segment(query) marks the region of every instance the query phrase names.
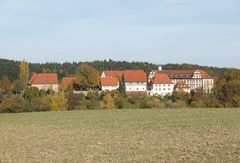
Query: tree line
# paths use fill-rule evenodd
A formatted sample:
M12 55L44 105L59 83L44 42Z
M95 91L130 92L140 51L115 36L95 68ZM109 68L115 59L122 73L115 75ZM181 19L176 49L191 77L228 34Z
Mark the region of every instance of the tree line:
M101 67L105 61L96 61L97 65L94 66L89 63L76 64L73 71L70 67L67 75L76 75L77 81L68 86L60 86L60 91L56 93L50 90L45 91L34 88L28 87L28 83L29 77L34 68L30 66L34 65L23 61L19 62L12 61L17 70L15 74L15 78L7 75L8 73L3 74L0 81L0 112L5 113L25 112L42 111L80 110L89 109L121 109L128 108L132 109L137 108L220 108L225 107L227 108L240 107L240 71L236 69L227 69L220 73L213 68L208 68L213 70L216 75L215 86L212 94L206 94L202 92L192 92L188 94L181 92L174 92L172 96L160 97L148 97L140 96L126 97L122 87L115 91L109 92L99 92L99 86L101 70L94 68L100 66ZM192 69L195 65L169 65L165 65L165 69ZM38 66L40 72L55 72L49 69L54 65L57 72L59 67L60 70L64 64L52 64L42 70ZM110 66L108 68L106 60L106 65L100 69L112 69L111 66L116 65L120 66L123 62L110 61ZM87 95L74 93L75 89L82 90L88 90ZM128 69L139 68L140 65L144 67L146 63L136 63ZM8 72L8 70L2 70L1 66L1 72ZM5 65L11 63L10 61L6 61ZM156 64L154 68L149 68L149 70L156 69ZM9 67L9 71L13 70ZM63 70L58 72L63 73Z
M81 65L83 64L87 64L96 69L101 73L104 70L118 70L135 69L139 69L143 70L147 73L158 68L158 65L145 62L135 62L119 61L107 60L102 60L104 61L81 62L66 62L61 64L59 63L29 63L29 69L30 73L34 72L39 73L44 72L48 72L57 73L60 79L64 76L75 74L78 70ZM225 72L229 70L230 69L224 68L212 67L196 65L192 64L165 64L167 65L163 65L163 69L170 70L182 70L187 69L185 70L194 69L200 67L207 71L211 76L215 78L219 78L223 76ZM17 61L4 59L0 59L0 77L1 79L3 75L7 75L9 77L10 81L14 81L18 80L19 68L20 61Z

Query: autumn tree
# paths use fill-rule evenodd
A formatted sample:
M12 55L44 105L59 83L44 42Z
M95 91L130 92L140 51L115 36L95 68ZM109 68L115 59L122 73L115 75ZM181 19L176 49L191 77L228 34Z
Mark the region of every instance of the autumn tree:
M68 106L67 105L67 100L64 92L60 92L55 94L51 97L50 102L51 110L54 111L62 111L67 110Z
M0 105L0 112L3 113L15 113L24 112L24 110L26 107L26 103L22 96L20 95L15 95L11 94L13 95L6 95L3 99L1 104Z
M115 109L116 105L115 107L115 102L113 98L110 93L109 93L105 95L102 100L101 104L101 108L106 109Z
M86 89L90 88L93 89L97 87L98 85L99 87L100 79L100 75L98 71L94 68L90 66L87 64L82 64L79 69L77 73L77 79L76 83L82 87L82 88Z
M24 60L20 62L19 70L20 68L19 75L20 87L21 89L25 89L27 87L29 78L29 68L28 63Z
M240 105L240 71L232 69L233 70L228 70L223 77L218 80L217 80L214 92L215 92L217 98L222 102L225 107L239 107Z
M1 81L0 82L0 92L3 92L1 93L6 94L10 92L13 88L13 86L8 78L8 76L4 75Z

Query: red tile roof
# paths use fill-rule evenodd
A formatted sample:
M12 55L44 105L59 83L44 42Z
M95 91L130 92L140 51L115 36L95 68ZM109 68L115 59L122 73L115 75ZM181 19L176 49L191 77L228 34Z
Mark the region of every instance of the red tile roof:
M66 85L70 85L76 81L76 77L63 77L61 84Z
M203 70L199 70L201 74L204 79L212 79L212 78L207 72Z
M114 77L121 78L124 72L125 71L114 71L106 70L102 72L104 73L106 77Z
M146 73L142 70L126 70L124 73L124 80L127 82L147 82L147 78Z
M167 74L156 74L153 80L153 84L172 84L172 82L170 78L169 78Z
M156 72L162 74L166 74L171 78L192 78L194 73L197 70L161 70L163 71L158 71ZM211 79L211 78L207 73L207 72L203 70L199 70L201 75L203 79Z
M38 74L34 73L31 78L29 82L29 84L33 85L34 84L58 84L58 78L56 73L40 73Z
M119 82L117 78L115 77L102 77L101 80L101 86L118 86L119 84Z

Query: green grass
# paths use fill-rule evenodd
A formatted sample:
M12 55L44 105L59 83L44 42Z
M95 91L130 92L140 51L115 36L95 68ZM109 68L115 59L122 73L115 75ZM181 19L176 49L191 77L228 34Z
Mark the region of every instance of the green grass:
M13 114L0 114L0 162L153 162L158 162L162 161L173 162L240 162L240 109L166 109L158 110L153 109L151 110L118 110L112 111L102 110L84 111L62 112L31 113Z

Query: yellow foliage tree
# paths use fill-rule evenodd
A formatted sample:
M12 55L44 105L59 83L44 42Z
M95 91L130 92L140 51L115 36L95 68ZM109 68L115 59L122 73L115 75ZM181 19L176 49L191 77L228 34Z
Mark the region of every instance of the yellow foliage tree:
M24 59L22 62L21 60L19 67L20 71L19 72L19 77L20 85L21 89L23 89L27 87L29 78L29 68L28 64Z
M62 111L67 110L67 100L64 92L59 92L61 93L57 93L53 95L50 99L50 104L52 112L53 111Z
M115 109L116 108L114 99L112 98L111 94L108 94L104 96L102 101L101 104L101 108L106 109Z

